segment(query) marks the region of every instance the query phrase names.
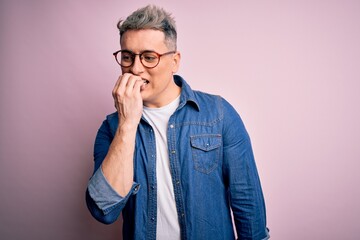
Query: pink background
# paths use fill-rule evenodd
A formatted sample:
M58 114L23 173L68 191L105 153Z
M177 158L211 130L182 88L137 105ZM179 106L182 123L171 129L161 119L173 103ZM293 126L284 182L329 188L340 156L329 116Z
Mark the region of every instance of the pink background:
M268 222L273 240L296 239L358 239L360 220L360 173L360 126L360 5L360 1L279 1L165 1L152 1L172 11L177 21L179 38L178 45L182 55L182 65L179 73L196 89L222 95L231 102L240 113L251 136L267 205ZM87 181L93 170L92 149L96 131L107 113L114 111L111 91L120 71L111 54L119 48L116 24L118 19L147 4L147 1L21 1L1 0L0 5L0 78L0 239L121 239L121 221L107 227L95 221L87 211L84 196Z

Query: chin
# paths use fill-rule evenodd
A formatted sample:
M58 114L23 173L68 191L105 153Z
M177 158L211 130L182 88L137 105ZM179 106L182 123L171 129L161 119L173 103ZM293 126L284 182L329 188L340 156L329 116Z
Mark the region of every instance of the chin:
M147 102L149 99L149 95L143 91L142 90L141 95L143 102Z

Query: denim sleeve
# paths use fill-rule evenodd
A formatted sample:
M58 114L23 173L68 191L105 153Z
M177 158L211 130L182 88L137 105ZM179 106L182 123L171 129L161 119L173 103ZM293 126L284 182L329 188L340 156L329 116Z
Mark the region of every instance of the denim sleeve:
M127 195L123 197L118 194L111 186L108 182L103 174L102 170L100 166L106 155L113 138L110 129L109 124L105 121L104 121L97 134L95 142L94 151L94 161L95 166L93 175L89 181L86 193L86 202L89 210L95 219L106 224L109 224L113 222L118 218L128 199L132 195L136 194L138 192L140 185L134 182L130 191Z
M126 200L130 194L136 194L140 186L134 182L130 192L127 196L123 197L118 194L111 186L108 182L103 174L101 166L95 173L89 182L88 187L89 194L99 208L106 214L110 212L114 208L118 205L123 205Z
M224 149L224 173L228 188L231 207L233 212L236 230L239 239L249 239L260 240L269 238L268 230L266 226L266 215L265 204L260 182L256 166L249 136L240 117L233 107L227 102L223 100L224 127L223 131Z

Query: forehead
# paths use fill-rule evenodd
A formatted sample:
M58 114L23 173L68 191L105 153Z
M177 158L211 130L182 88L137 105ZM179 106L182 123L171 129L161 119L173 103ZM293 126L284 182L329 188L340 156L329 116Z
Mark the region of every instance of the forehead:
M167 50L167 48L165 42L165 36L163 32L158 30L146 29L144 30L130 30L125 32L122 36L120 40L121 49L124 49L129 50L135 52L140 52L146 50L160 51Z

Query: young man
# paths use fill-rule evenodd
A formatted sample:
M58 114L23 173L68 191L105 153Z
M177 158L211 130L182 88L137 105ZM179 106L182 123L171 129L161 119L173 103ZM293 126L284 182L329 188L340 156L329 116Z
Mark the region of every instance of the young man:
M154 6L148 6L136 11L125 20L118 23L121 49L113 54L121 67L122 74L118 79L112 92L117 111L107 117L101 126L96 137L94 153L95 165L94 174L89 181L86 197L88 208L96 219L107 224L114 222L122 212L123 218L123 239L181 239L205 240L235 239L231 214L232 209L237 233L239 239L267 239L266 218L263 196L249 137L239 116L231 105L221 97L194 91L189 86L180 76L174 75L178 70L180 62L180 54L176 48L176 34L175 22L171 15L162 9Z

